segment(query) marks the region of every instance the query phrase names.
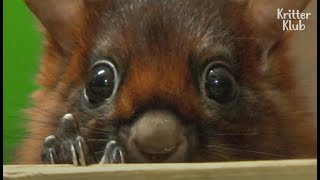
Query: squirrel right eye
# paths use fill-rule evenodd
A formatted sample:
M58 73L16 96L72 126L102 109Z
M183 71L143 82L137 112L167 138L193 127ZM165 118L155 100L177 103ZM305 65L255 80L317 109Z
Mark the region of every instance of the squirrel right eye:
M109 99L113 94L115 88L116 80L116 72L115 68L112 63L108 61L102 60L104 61L100 61L93 65L91 69L89 74L84 92L85 97L87 101L91 104L97 105Z
M232 100L235 96L237 92L237 84L233 76L225 65L220 64L215 62L210 64L209 65L204 74L204 84L205 92L208 98L213 100L219 103L226 103Z

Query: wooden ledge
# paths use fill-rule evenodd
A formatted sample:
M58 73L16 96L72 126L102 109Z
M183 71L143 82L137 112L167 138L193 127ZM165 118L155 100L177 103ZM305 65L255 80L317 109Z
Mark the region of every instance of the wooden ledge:
M317 159L306 159L304 160L288 160L266 161L229 162L219 163L177 163L171 164L116 164L94 165L83 167L77 167L70 165L3 165L4 170L3 175L4 179L13 179L17 180L28 179L41 180L39 179L52 180L54 179L59 180L109 180L139 180L144 179L149 180L158 180L162 179L169 180L176 180L181 179L185 180L194 179L208 179L231 180L231 179L260 180L315 180L317 176Z

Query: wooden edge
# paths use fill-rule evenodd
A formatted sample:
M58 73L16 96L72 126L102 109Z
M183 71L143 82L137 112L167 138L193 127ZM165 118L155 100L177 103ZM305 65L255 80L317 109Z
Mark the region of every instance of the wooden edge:
M131 180L140 179L151 179L153 180L166 178L166 180L171 179L219 179L224 180L242 177L248 180L255 179L264 180L279 179L283 180L288 179L293 180L297 179L305 180L316 179L317 174L316 169L317 163L317 159L304 159L302 160L288 160L266 161L227 162L221 163L182 163L160 164L114 164L94 165L82 167L78 167L71 165L3 165L4 170L3 175L4 179L43 179L47 180L56 179L75 179L79 180L86 179L105 179L120 180L127 179Z

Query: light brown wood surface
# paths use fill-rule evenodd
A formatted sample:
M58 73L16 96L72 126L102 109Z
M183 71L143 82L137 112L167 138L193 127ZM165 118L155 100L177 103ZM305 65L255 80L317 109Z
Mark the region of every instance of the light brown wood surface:
M171 180L208 179L230 180L234 179L239 180L243 179L248 180L315 180L317 173L316 167L318 162L314 159L309 160L291 160L269 161L232 162L222 163L192 163L170 164L116 164L94 165L83 167L77 167L70 165L4 165L3 176L5 180L13 179L18 180L26 179L39 180L43 179L46 180L73 180L71 179L80 180L150 180Z

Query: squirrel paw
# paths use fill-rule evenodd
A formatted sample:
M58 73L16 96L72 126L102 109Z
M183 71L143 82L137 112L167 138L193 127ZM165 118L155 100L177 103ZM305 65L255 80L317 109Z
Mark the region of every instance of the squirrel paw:
M88 152L88 148L85 142L83 137L81 137L79 127L77 121L73 118L72 114L66 114L61 120L58 127L58 131L56 135L51 135L45 138L43 145L43 148L41 156L43 162L47 164L68 164L81 165L83 166L87 164L87 160L86 155Z

